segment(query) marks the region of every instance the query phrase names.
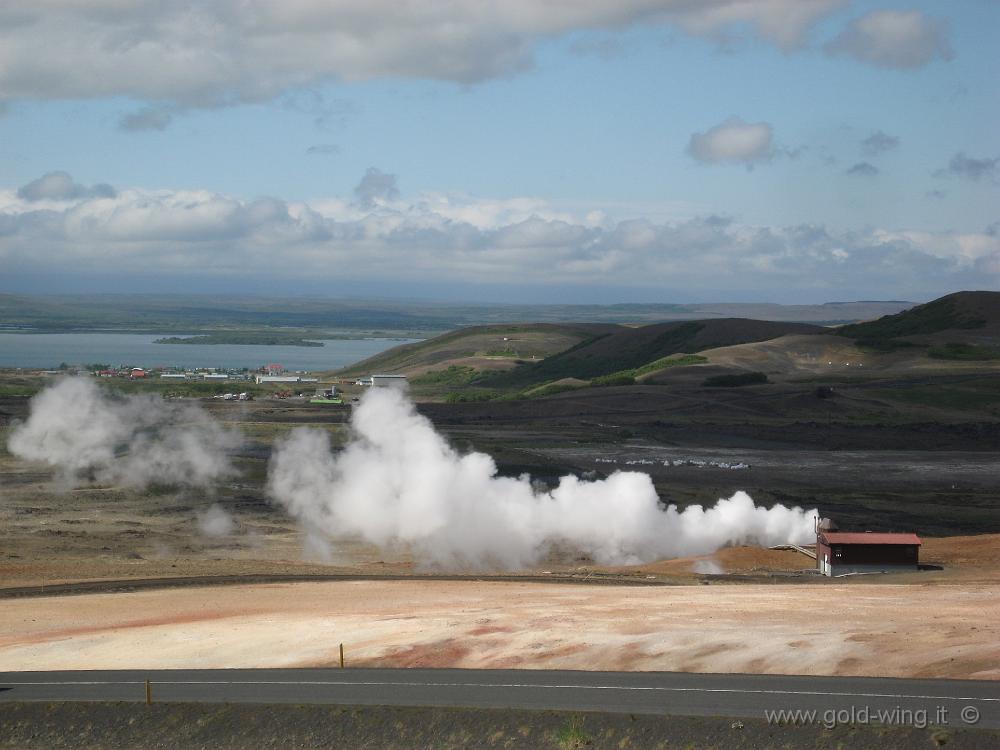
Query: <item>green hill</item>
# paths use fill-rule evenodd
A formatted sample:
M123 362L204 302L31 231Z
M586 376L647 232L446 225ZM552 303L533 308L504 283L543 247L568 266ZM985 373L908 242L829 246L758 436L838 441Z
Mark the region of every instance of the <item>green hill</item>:
M524 387L565 378L591 379L642 367L656 360L675 354L691 354L708 349L767 340L790 334L816 333L824 329L813 325L728 318L728 319L664 323L633 328L620 328L602 333L537 363L523 365L515 369L486 375L477 383L486 387L503 388Z
M842 326L832 331L835 335L853 338L857 344L878 350L889 351L911 347L927 347L929 356L940 359L991 359L997 357L1000 344L1000 292L977 291L955 293L905 311L868 322Z
M985 327L991 317L995 322L1000 316L1000 292L958 292L895 314L885 316L873 321L842 326L836 329L836 334L857 338L893 338L905 336L932 334L948 330L971 330Z

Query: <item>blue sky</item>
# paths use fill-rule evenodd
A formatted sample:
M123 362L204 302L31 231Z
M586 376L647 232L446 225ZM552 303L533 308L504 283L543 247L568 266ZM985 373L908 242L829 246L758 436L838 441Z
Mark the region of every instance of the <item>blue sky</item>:
M234 291L563 302L758 300L791 302L878 298L925 299L962 288L1000 289L1000 98L995 30L1000 27L1000 3L989 1L879 3L827 0L632 0L552 5L529 2L426 4L258 0L207 4L93 1L82 9L43 0L22 11L0 10L0 291Z

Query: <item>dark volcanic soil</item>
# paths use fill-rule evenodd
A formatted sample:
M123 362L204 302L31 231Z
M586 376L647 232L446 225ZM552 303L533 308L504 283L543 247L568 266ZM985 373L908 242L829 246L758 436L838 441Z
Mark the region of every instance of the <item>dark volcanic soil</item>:
M793 748L880 750L887 748L947 747L962 750L994 749L1000 742L1000 732L989 730L951 730L873 725L840 726L829 731L820 726L770 726L762 719L741 719L511 710L322 706L169 704L0 704L0 748L49 749L88 747L97 750L128 747L183 749L190 748L382 748L389 750L492 748L515 750L690 748L746 749Z
M964 389L983 382L980 375L838 383L833 397L817 397L816 383L785 383L739 389L707 389L688 381L669 386L587 389L534 400L461 404L422 404L421 410L462 449L477 449L494 455L502 473L514 475L527 472L553 482L563 473L606 475L617 469L649 472L662 497L679 505L711 503L745 489L759 502L817 508L849 527L876 530L912 530L929 535L970 534L1000 531L1000 418L990 409L913 406L890 400L899 393L924 388ZM699 460L707 465L663 466L666 461ZM749 470L710 466L711 462L750 465Z

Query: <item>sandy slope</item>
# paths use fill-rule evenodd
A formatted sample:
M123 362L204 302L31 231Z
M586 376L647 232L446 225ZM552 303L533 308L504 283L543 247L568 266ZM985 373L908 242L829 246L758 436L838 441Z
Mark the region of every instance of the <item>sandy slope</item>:
M10 600L0 604L0 670L42 669L321 666L335 664L338 644L344 642L350 666L497 667L652 670L911 676L1000 679L1000 586L857 584L850 583L683 586L648 588L488 582L418 582L369 581L223 587Z

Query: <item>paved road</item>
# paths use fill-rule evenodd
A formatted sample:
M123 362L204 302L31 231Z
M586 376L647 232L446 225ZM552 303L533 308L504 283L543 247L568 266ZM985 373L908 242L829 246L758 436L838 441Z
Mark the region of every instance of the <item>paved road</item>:
M925 711L925 723L965 727L1000 728L1000 682L792 676L511 670L337 669L243 669L239 670L180 670L41 672L0 672L0 701L144 701L146 679L150 679L155 702L246 702L552 709L647 714L700 715L765 718L765 710L816 710L818 722L836 716L841 724L879 711L887 712L885 723L915 724Z

